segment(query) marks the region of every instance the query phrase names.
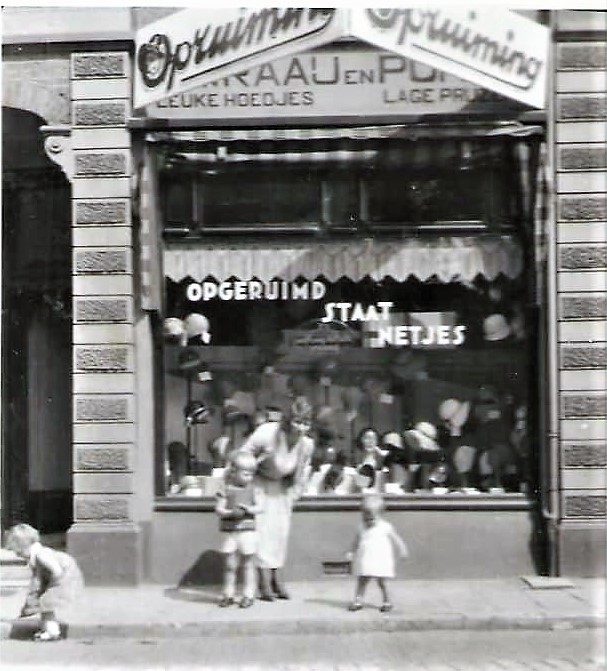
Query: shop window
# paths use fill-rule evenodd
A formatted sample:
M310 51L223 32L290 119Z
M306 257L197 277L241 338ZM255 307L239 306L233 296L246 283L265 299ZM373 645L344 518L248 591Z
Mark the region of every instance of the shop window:
M492 281L478 278L472 282L441 282L431 279L358 279L281 281L246 281L237 279L167 282L167 305L172 316L165 321L165 482L167 495L179 497L214 495L229 456L261 422L287 415L294 400L304 396L314 411L310 433L316 445L305 489L305 496L351 496L375 488L394 496L437 496L523 493L528 490L529 454L526 430L527 398L527 352L521 279L501 276Z
M531 333L526 324L527 274L520 179L512 140L375 142L332 147L305 143L285 148L280 143L208 147L187 153L173 146L162 147L160 166L161 212L165 228L166 309L164 327L164 494L177 497L214 495L229 456L261 422L287 416L292 403L303 395L312 407L315 449L304 494L311 497L356 495L373 488L393 496L522 495L532 490L533 459L527 433ZM186 238L173 241L171 230Z

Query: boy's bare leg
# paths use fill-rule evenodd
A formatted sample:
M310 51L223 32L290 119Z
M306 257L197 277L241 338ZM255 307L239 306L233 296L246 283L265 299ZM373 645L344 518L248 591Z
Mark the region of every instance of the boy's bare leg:
M251 554L252 555L243 555L242 561L243 579L243 596L249 599L253 599L254 598L257 586L257 581L256 579L257 575L255 563L255 555Z
M236 552L225 553L224 560L223 587L223 597L219 605L230 605L233 601L235 595L236 579L236 574L238 562L238 556Z

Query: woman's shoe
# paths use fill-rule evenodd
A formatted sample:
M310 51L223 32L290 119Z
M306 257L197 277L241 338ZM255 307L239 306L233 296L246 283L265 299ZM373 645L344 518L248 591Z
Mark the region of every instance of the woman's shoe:
M279 576L278 569L274 569L272 572L271 583L271 587L273 594L276 598L286 600L290 599L290 594L286 589Z
M228 607L235 604L235 602L234 598L224 595L220 600L218 604L219 607Z
M389 602L384 602L380 608L380 612L385 613L389 612L393 609L393 605Z
M240 608L248 608L252 606L254 602L252 601L254 600L248 597L243 597L239 605Z
M269 569L258 569L259 581L258 579L259 598L260 600L269 602L274 601L274 597L270 585L270 580Z
M353 612L361 610L363 607L362 603L358 600L356 600L349 604L348 609L349 611Z

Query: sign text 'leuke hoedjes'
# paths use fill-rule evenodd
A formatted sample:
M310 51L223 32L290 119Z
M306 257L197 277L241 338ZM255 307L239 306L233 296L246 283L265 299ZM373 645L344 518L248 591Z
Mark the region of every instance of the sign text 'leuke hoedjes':
M350 37L435 68L517 101L540 109L545 105L549 29L512 11L493 8L471 9L444 6L436 9L381 9L279 8L267 9L231 8L218 10L186 9L178 11L137 31L136 40L135 108L140 108L172 96L287 56L330 44L343 37Z

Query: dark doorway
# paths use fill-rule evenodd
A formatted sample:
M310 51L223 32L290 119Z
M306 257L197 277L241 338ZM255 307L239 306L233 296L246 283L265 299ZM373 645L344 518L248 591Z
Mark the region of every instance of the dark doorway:
M66 531L72 521L71 404L71 294L70 185L63 172L45 155L40 127L45 119L26 111L3 107L2 114L2 431L2 522L4 527L20 521L27 521L46 533Z

